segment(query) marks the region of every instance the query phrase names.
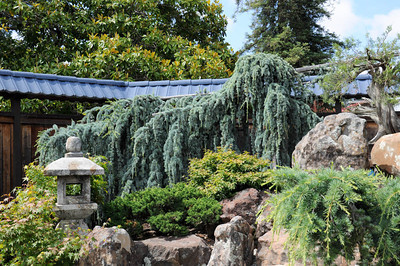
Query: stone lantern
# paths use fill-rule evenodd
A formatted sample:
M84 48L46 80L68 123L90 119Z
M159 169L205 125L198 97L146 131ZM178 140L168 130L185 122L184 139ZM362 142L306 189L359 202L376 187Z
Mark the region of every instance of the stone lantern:
M64 158L61 158L49 164L44 170L44 174L50 176L57 176L57 202L54 210L56 214L61 220L57 227L65 229L67 228L74 229L80 228L83 229L88 229L87 224L82 220L88 217L97 209L97 203L90 203L90 175L104 175L104 169L88 159L83 157L81 150L81 140L77 137L69 137L66 143L66 148L67 152ZM69 195L66 187L75 185L75 190L78 190L78 195Z

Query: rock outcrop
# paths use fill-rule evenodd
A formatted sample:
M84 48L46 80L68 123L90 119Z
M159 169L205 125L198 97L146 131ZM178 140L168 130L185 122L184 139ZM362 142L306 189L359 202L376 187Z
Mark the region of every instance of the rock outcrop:
M271 230L272 222L257 222L257 229L254 234L254 224L250 224L240 216L235 216L227 223L219 225L214 232L215 238L214 248L212 240L203 238L196 235L191 235L184 237L155 237L138 241L132 241L125 229L95 227L93 231L88 234L87 242L83 247L87 254L79 260L78 265L131 265L136 266L151 265L176 266L180 265L187 266L221 266L244 266L289 265L289 255L285 245L288 236L284 231L274 235ZM251 206L253 213L261 209L267 199L263 193L248 189L237 194L233 199L238 199L238 195L248 195L243 198L250 200L252 198L259 200L259 197L265 198L256 206L244 204L242 206ZM339 258L334 262L338 265L357 265L356 260L348 264L343 258ZM266 206L258 218L264 218L270 213L270 207ZM293 265L304 265L300 260ZM355 257L359 260L360 256L357 252ZM249 220L254 221L252 213ZM312 265L308 261L306 265ZM247 214L243 209L242 213Z
M236 216L240 216L246 220L250 225L254 224L257 218L257 212L259 211L259 207L262 201L267 197L266 193L253 188L250 188L236 193L232 198L223 200L221 203L223 207L222 211L221 220L225 223L229 222L232 218Z
M354 169L363 169L368 167L368 144L365 131L366 120L359 117L351 113L339 113L341 114L327 116L324 120L316 125L310 132L305 135L301 141L297 144L293 153L294 163L299 165L301 169L317 169L323 167L329 167L333 166L336 170L342 167L351 167Z
M258 239L258 248L256 256L256 265L259 266L282 265L289 265L300 266L305 264L300 260L293 263L289 263L289 255L288 251L285 247L285 243L288 239L288 234L283 230L280 232L275 234L271 231L270 231ZM357 250L355 253L356 261L347 262L344 258L340 256L335 260L334 265L341 266L354 266L358 265L357 261L360 260L360 255ZM318 258L317 265L324 265L323 260ZM316 264L310 261L306 261L305 265L314 265Z
M215 234L215 242L211 257L208 263L208 266L218 266L222 265L227 266L245 266L252 264L253 256L253 230L246 220L239 216L233 217L229 223L223 224L216 227Z
M394 134L386 135L380 138L374 145L371 152L371 158L370 163L389 173L390 174L398 176L400 175L400 133L396 133Z
M140 241L133 241L132 250L132 259L134 263L130 265L163 265L167 266L192 265L206 265L210 258L212 248L201 238L195 235L191 235L184 237L156 237Z
M283 231L278 234L274 234L273 231L269 231L258 239L258 244L256 258L256 266L283 265L289 265L289 257L288 252L284 245L287 240L288 235Z
M83 248L87 251L87 255L79 260L78 265L126 265L135 265L131 255L131 240L129 235L126 230L115 227L109 228L104 228L97 226L88 235L87 242Z
M268 221L267 218L271 211L271 207L270 205L266 205L266 201L270 198L266 197L261 203L258 207L258 209L257 213L260 212L257 218L255 235L255 239L257 240L266 233L272 230L273 225L272 221Z

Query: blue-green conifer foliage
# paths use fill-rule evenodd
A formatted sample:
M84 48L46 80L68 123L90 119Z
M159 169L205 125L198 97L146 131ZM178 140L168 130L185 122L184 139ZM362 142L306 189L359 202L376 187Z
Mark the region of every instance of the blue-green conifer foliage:
M190 158L201 158L205 149L215 150L219 147L228 147L239 152L247 151L275 162L279 165L290 165L291 154L296 144L319 120L306 103L308 95L294 69L277 55L261 54L242 56L238 61L234 73L220 91L203 96L176 98L164 102L160 98L152 96L139 96L133 99L120 100L88 111L83 120L65 128L54 127L43 132L38 142L38 150L40 154L40 163L45 165L65 154L65 141L71 135L79 136L83 143L83 151L95 155L104 155L110 160L109 195L114 196L119 194L154 186L164 186L181 181L186 174ZM253 126L249 127L250 121Z

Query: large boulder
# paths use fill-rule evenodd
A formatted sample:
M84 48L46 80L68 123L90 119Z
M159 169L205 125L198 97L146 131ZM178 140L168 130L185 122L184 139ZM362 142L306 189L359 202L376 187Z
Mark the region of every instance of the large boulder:
M258 208L258 215L256 224L255 239L257 240L266 233L270 231L272 229L273 225L272 221L267 219L271 211L271 205L270 205L266 203L269 198L270 197L266 197L261 203Z
M253 249L254 245L252 228L246 220L239 216L234 216L229 223L224 224L217 226L214 234L215 236L215 243L208 266L218 266L222 265L229 266L238 266L251 265L253 258Z
M297 144L293 153L294 163L303 169L315 169L332 166L336 169L343 167L351 167L354 169L364 169L368 167L368 142L366 136L366 120L359 117L351 113L339 113L341 114L327 116L323 121L319 123L310 131L305 135L301 141Z
M288 235L283 231L277 234L271 230L265 234L258 239L258 244L256 258L256 266L281 265L289 265L289 256L288 251L285 247L285 242L287 241ZM295 263L295 265L303 265L300 263Z
M232 218L236 216L240 216L246 220L250 225L254 224L257 218L257 213L259 210L259 206L263 200L267 197L266 193L253 188L249 188L242 191L238 192L231 198L221 201L222 207L223 205L221 219L223 223L229 222Z
M167 266L190 265L206 265L210 258L212 248L205 242L205 240L195 235L191 235L184 237L156 237L140 241L133 241L132 251L133 263L130 265L154 265L152 266L160 265Z
M400 175L400 133L396 133L394 134L386 135L380 138L374 145L371 152L371 158L370 163L391 174L396 176Z
M299 266L304 264L301 259L292 263L289 262L289 252L285 245L287 241L289 236L284 229L280 231L281 232L276 233L271 230L261 237L259 238L258 243L256 258L256 266L282 265L292 265ZM358 261L360 260L360 255L356 249L355 253L356 261L347 262L341 255L336 259L334 265L341 266L353 266L358 265ZM320 265L324 265L322 259L318 259L317 264ZM314 265L313 261L306 261L305 265Z
M108 228L104 228L97 226L88 234L87 242L83 247L87 255L79 260L78 265L135 265L132 260L131 251L131 240L129 234L124 229L120 229L116 227Z

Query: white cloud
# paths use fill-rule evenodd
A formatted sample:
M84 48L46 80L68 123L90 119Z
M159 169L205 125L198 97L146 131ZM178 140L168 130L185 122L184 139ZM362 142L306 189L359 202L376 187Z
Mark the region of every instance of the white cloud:
M387 27L391 25L392 26L392 30L389 36L390 37L395 37L396 33L400 33L400 9L397 9L393 10L387 14L382 14L376 15L371 19L368 22L370 30L369 31L371 35L371 37L376 37L381 35L385 31Z
M331 9L332 13L330 19L325 19L321 21L320 25L326 28L330 32L335 32L338 36L342 37L346 37L352 35L355 30L362 24L363 19L355 14L353 10L353 2L350 0L339 0L335 6L333 7L328 6L328 10Z
M328 10L331 9L332 15L329 20L326 19L322 20L320 24L325 27L328 31L336 33L339 37L344 38L352 36L363 41L365 38L366 33L370 33L371 37L374 38L381 35L390 24L392 27L392 31L389 37L393 37L398 33L400 33L400 9L391 10L388 14L377 14L372 17L363 17L357 14L353 8L355 0L340 0L332 7L328 6Z

